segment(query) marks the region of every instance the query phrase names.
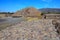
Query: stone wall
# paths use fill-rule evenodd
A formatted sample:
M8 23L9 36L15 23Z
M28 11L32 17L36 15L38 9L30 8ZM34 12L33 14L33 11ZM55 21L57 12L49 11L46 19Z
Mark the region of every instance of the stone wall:
M60 14L44 14L44 17L45 15L47 19L60 19Z

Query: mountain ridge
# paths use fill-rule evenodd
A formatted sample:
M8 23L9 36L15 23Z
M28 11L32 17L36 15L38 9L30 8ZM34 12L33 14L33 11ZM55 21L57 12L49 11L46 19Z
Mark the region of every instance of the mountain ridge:
M37 10L39 10L39 11L47 13L48 12L54 13L58 13L59 12L60 14L60 8L42 8Z

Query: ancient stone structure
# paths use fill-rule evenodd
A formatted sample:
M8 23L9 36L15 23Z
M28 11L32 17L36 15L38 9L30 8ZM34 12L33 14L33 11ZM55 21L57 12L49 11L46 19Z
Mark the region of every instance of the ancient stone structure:
M41 15L41 12L36 9L37 8L29 7L30 8L26 8L16 12L16 13L11 16L15 17L19 16L18 17L24 16L22 17L39 17L40 19Z
M37 20L33 21L24 21L17 24L13 26L9 27L8 27L5 29L1 31L0 32L0 40L60 40L58 36L55 28L53 24L52 26L52 20L48 19L43 19L45 20L41 19L39 20L35 21Z
M45 17L46 15L46 19L60 19L60 14L44 14Z

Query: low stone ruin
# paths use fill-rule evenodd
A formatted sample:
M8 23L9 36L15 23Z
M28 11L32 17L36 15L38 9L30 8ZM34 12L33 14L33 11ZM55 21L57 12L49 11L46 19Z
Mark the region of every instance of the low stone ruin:
M52 20L52 24L55 25L56 32L60 35L60 22L57 21L59 20L54 19L56 20Z

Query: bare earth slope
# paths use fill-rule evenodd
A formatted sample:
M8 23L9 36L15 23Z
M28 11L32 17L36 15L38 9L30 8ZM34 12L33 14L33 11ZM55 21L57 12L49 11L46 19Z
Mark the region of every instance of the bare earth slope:
M42 20L44 19L39 19L41 20L31 21L30 22L26 21L24 23L24 21L20 23L18 23L18 24L7 28L1 31L0 32L0 40L60 40L59 37L58 37L56 32L54 31L56 31L54 27L51 22L53 20L47 19Z

